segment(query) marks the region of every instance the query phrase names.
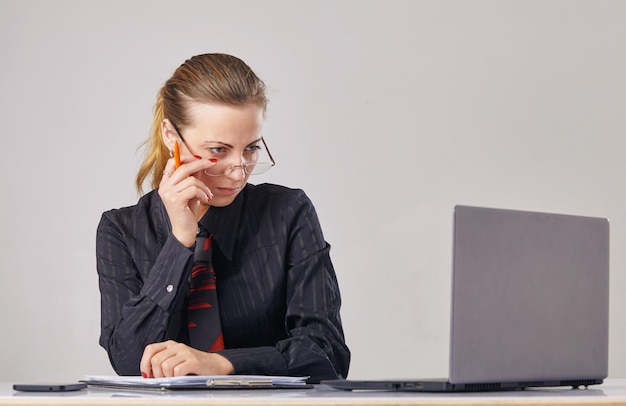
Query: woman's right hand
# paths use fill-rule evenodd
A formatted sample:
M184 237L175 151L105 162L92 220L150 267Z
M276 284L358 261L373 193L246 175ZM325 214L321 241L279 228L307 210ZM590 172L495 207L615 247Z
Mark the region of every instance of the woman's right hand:
M216 164L206 159L184 156L182 164L176 170L174 158L169 159L165 167L158 191L167 211L171 223L173 235L186 247L190 247L195 244L198 227L198 221L208 209L213 195L210 190L198 176L204 170Z

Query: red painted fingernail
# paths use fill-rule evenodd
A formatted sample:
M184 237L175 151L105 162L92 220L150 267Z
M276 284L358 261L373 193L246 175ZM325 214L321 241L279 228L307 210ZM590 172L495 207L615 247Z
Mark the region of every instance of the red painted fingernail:
M202 159L202 157L197 155L195 155L193 156L197 159Z
M217 161L217 159L215 158L209 158L209 161L213 163L216 163Z
M147 378L148 377L146 373L142 371L141 373L143 378Z

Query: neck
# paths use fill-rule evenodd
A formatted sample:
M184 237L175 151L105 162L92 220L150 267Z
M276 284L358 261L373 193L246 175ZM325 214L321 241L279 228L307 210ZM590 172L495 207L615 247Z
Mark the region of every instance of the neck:
M210 207L210 205L203 204L199 202L198 203L198 207L195 213L196 213L196 219L198 223L202 218L206 214Z

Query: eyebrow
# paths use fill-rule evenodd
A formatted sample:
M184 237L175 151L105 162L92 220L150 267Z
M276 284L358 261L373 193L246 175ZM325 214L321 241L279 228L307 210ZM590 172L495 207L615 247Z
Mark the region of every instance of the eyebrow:
M208 146L209 143L214 143L231 148L233 148L233 146L227 143L226 143L219 141L215 141L210 140L202 142L202 146ZM249 146L252 145L261 141L263 137L259 137L259 138L253 141L247 145L245 146Z

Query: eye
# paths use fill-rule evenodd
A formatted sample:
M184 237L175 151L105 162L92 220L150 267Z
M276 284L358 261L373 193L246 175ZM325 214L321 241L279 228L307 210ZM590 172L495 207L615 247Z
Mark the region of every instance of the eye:
M262 148L258 145L251 145L247 147L246 148L245 152L255 152L261 149Z
M215 154L221 154L227 151L225 147L212 147L210 148L209 149L210 153Z

